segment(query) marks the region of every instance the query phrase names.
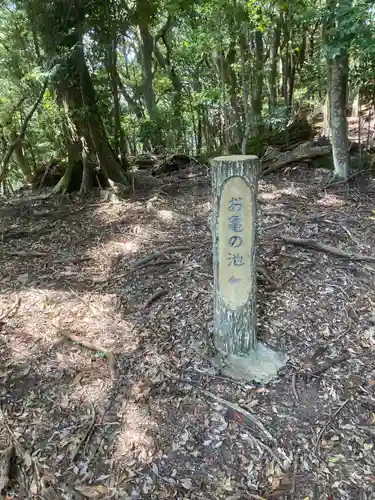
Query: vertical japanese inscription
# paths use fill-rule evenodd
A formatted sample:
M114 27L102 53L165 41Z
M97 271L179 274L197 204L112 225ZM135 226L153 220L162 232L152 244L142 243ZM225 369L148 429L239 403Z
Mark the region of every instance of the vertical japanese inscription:
M236 176L228 179L223 186L219 207L219 293L228 308L235 310L247 302L250 290L250 280L255 278L250 274L252 273L255 223L255 215L252 210L252 192L242 177Z

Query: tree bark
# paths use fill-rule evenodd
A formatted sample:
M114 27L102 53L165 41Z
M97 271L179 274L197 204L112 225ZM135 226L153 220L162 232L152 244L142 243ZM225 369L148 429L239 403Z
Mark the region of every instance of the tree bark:
M113 101L113 113L114 135L114 147L117 157L122 159L126 157L126 144L124 132L121 125L121 116L119 95L117 65L117 37L116 30L112 28L111 38L107 53L107 70L109 77L111 86ZM114 21L113 22L113 26L115 26Z
M80 79L80 86L83 104L85 108L86 112L88 128L91 136L91 140L86 140L89 145L91 141L95 149L96 155L100 168L112 181L128 185L128 180L125 171L116 158L110 147L108 140L97 105L94 87L87 67L82 46L79 42L74 50L74 59Z
M17 164L22 172L27 182L31 183L33 178L33 174L32 170L25 157L23 143L17 140L18 136L16 132L12 131L10 135L11 143L17 142L17 146L15 148L14 153Z
M270 50L270 63L269 84L269 88L270 96L269 94L270 112L274 112L277 106L277 72L278 52L280 43L281 33L280 26L277 24L275 27L272 38Z
M259 165L259 159L255 156L225 156L212 159L213 201L212 233L213 237L214 299L214 343L218 353L219 365L224 374L235 378L265 382L271 380L287 359L257 341L256 297L256 202Z
M261 31L255 31L255 51L254 82L252 96L252 111L254 126L254 135L258 135L260 133L262 126L262 104L263 82L263 62L264 58L263 47L263 37Z
M256 348L256 247L256 199L259 168L259 161L257 157L251 156L216 157L212 162L213 188L213 242L214 288L214 337L216 347L222 352L229 354L248 354Z
M34 104L29 112L26 116L23 122L18 136L10 145L4 156L0 165L0 183L2 183L6 175L10 159L16 148L21 144L24 139L26 133L27 127L37 108L41 102L45 93L48 83L49 79L47 78L44 83L41 91L39 95Z
M349 59L347 54L335 57L332 61L331 72L331 138L334 168L334 181L347 181L349 174L349 163L350 159L348 149L348 127L346 113L347 96Z

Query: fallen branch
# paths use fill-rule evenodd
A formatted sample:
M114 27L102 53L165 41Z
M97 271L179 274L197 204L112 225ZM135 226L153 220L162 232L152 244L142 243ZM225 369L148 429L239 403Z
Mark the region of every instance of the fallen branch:
M161 290L156 291L152 296L147 299L142 308L145 309L149 306L155 301L160 298L164 296L168 293L168 291L163 289L159 289Z
M22 230L18 231L14 231L12 230L6 231L0 234L0 240L4 242L13 239L25 238L26 237L40 235L44 235L55 230L55 228L43 228L45 227L31 231Z
M296 387L296 373L293 373L292 378L292 384L291 382L292 392L294 397L297 402L299 399L298 393Z
M18 256L26 258L41 257L45 257L46 254L44 253L33 251L10 251L5 253L7 254L5 255L12 256Z
M77 445L73 455L71 461L74 462L78 455L80 451L80 450L90 437L94 429L97 417L94 405L90 402L91 409L92 411L90 424L86 431L84 435Z
M331 153L332 149L330 145L322 146L313 146L310 142L306 142L299 145L291 151L288 151L284 153L280 153L279 157L270 162L266 162L261 164L264 166L263 175L266 175L284 167L292 163L297 163L306 160L322 156L325 156Z
M159 252L155 252L146 256L132 264L132 269L137 268L149 262L150 261L157 259L164 256L167 252L168 253L183 251L190 250L191 247L187 246L170 246L172 247L167 247L161 251Z
M349 360L352 358L349 356L344 355L327 361L314 371L310 373L305 374L309 379L318 377L319 376L326 372L327 370L336 365Z
M91 342L81 337L64 330L61 331L62 336L87 348L94 351L99 352L103 352L107 358L108 368L112 379L116 379L115 361L113 353L109 351L104 348L99 344L95 342Z
M13 316L16 314L21 302L21 301L20 297L17 297L14 302L9 308L8 310L3 313L0 317L0 322L3 322L4 320Z
M347 399L341 405L334 413L320 431L317 437L316 444L316 451L317 449L318 451L320 442L325 432L328 427L342 410L348 403L351 400Z
M246 419L251 422L261 430L265 435L269 439L276 444L276 440L256 417L252 414L246 410L236 404L223 399L208 391L202 390L201 392L205 395L215 400L224 406L233 410L241 415Z
M264 267L258 264L256 267L257 272L262 276L264 277L265 281L266 281L274 287L276 288L277 287L277 283L271 278L269 274Z
M324 187L324 189L341 184L345 184L350 180L361 174L369 171L369 169L364 169L353 173L346 178L348 179L336 181L332 180L332 182L329 181Z
M304 239L288 236L280 236L281 239L287 243L309 248L315 250L325 253L331 254L336 256L342 258L355 261L375 262L375 256L367 256L357 253L350 254L339 249L316 241L311 239Z

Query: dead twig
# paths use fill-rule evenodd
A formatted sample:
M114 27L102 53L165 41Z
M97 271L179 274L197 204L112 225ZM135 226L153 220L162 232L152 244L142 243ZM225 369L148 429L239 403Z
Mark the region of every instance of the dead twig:
M330 368L336 365L349 360L352 358L349 356L345 355L326 361L323 365L312 372L307 374L307 376L309 379L318 377L324 373Z
M264 227L263 230L264 232L278 227L284 224L284 221L282 221L277 223L276 223L269 226Z
M298 468L299 462L299 456L298 451L297 453L294 460L294 464L292 480L291 495L294 495L296 491L296 481Z
M241 415L251 422L261 430L268 439L275 443L277 442L276 440L263 425L255 416L246 410L242 408L236 404L223 399L208 391L202 390L201 392L205 395L215 400L224 406L233 410Z
M153 295L148 298L144 304L143 303L142 309L146 309L149 306L156 300L164 296L168 293L168 291L164 289L159 289L161 290L156 291Z
M91 410L91 416L90 423L84 435L77 445L71 460L71 462L74 462L78 455L82 447L83 447L90 437L94 429L96 422L97 416L94 405L90 402Z
M270 447L258 439L253 436L252 435L252 439L254 439L257 444L262 447L268 452L271 457L273 457L279 466L282 472L286 473L286 470L281 460L280 459Z
M334 413L320 431L317 437L316 444L316 451L317 449L318 451L320 442L325 432L328 427L342 410L348 403L351 400L347 399L340 406Z
M153 260L145 263L138 266L137 267L136 269L139 269L147 267L164 265L165 264L173 264L177 262L175 259L156 259L158 260Z
M33 251L10 251L5 253L7 254L5 255L12 256L18 256L26 258L39 257L44 257L47 255L44 253Z
M21 301L20 297L17 297L14 302L9 308L8 310L3 313L0 317L0 322L3 322L4 320L13 316L16 314L21 302Z
M292 391L293 395L297 402L298 400L299 402L299 398L298 393L296 387L296 373L293 373L292 377L291 388L292 386Z
M364 169L353 173L352 174L348 176L346 180L341 180L334 182L328 182L324 187L324 189L326 189L330 187L342 184L345 184L350 180L363 173L368 172L368 169Z
M110 374L112 379L115 379L116 377L115 361L114 356L112 352L104 348L99 344L95 342L91 342L81 337L64 330L59 333L64 337L85 347L91 350L98 352L102 352L106 357Z
M257 272L262 276L264 277L265 281L266 281L274 287L276 288L277 286L277 284L271 277L264 267L258 264L256 267Z
M132 269L137 268L141 266L150 261L155 260L159 258L164 256L167 253L177 252L189 250L192 248L189 246L170 246L172 247L167 247L161 251L152 253L147 255L141 259L132 264Z
M339 249L310 239L304 239L288 236L280 236L281 239L287 243L308 248L322 252L334 255L338 257L354 261L375 262L375 256L367 256L357 253L350 254Z
M278 211L264 211L263 214L263 216L277 216L284 217L290 219L291 217L290 215L285 213L286 212Z
M19 441L10 426L7 418L3 410L3 406L0 400L0 416L6 430L9 436L10 441L14 444L11 446L12 454L14 450L18 456L18 457L22 459L24 463L24 467L21 468L22 472L23 479L23 483L22 485L25 491L28 492L28 479L29 475L26 469L28 469L32 464L36 468L36 464L27 450L23 446Z

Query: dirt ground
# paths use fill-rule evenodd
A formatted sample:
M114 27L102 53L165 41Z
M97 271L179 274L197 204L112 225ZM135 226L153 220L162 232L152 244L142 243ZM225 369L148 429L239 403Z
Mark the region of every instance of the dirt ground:
M212 246L208 223L211 206L210 176L202 175L200 182L160 193L152 204L158 209L174 210L189 217L169 217L167 212L149 213L145 196L118 203L16 199L0 206L0 379L1 383L0 484L6 499L227 499L374 499L375 492L375 268L374 263L345 260L328 254L285 244L280 235L308 238L352 252L375 256L375 181L357 176L350 188L324 188L328 173L299 167L259 182L259 256L271 279L259 275L258 312L258 336L261 341L288 354L290 361L274 382L262 386L225 379L210 364L209 340L212 334ZM152 252L161 252L152 259L143 259Z

